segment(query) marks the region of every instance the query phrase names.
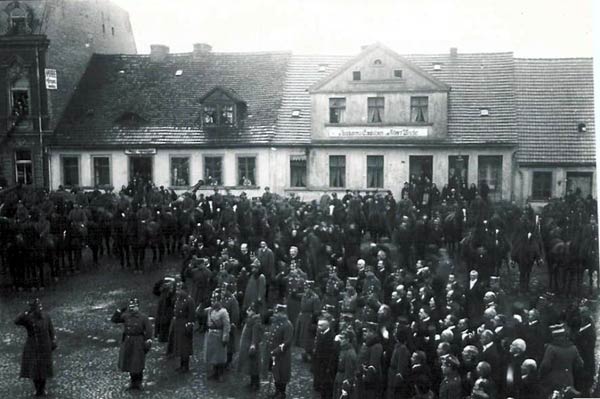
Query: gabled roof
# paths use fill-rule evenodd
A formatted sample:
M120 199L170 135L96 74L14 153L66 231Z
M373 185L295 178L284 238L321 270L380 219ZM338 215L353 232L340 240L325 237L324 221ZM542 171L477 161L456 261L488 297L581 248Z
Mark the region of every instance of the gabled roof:
M442 90L449 90L450 88L447 84L439 80L433 76L427 73L416 65L380 43L376 43L364 47L364 49L356 56L350 59L333 72L321 79L309 88L309 92L317 92L327 84L345 72L353 65L377 50L382 50L393 58L404 65Z
M439 81L451 87L448 96L448 138L443 142L454 145L469 144L494 144L517 145L514 85L514 68L513 53L505 53L480 53L470 54L458 53L455 57L449 54L431 55L406 55L401 58L408 61ZM311 137L311 122L310 118L311 106L310 94L307 88L324 79L327 74L341 69L356 57L293 55L289 64L283 91L282 105L277 125L277 133L273 141L282 144L309 144ZM489 108L490 116L484 117L480 116L480 108ZM293 118L290 112L295 109L301 110L301 118ZM327 64L326 72L319 72L320 64ZM435 63L443 65L439 71L433 69Z
M257 53L208 53L197 59L190 53L168 55L163 62L153 62L148 55L94 55L50 141L50 145L63 147L128 146L162 145L169 146L255 144L268 143L273 136L282 97L284 79L290 57L287 52L261 52ZM200 122L201 111L200 98L216 88L223 90L231 96L247 104L246 119L237 127L203 129ZM121 126L114 122L125 112L137 113L147 121L143 125ZM181 76L175 76L178 70L182 71Z
M246 103L240 96L231 89L221 86L216 86L210 90L199 99L199 103L203 103L215 93L220 92L236 103Z
M517 123L519 135L519 148L516 156L519 163L539 164L558 163L595 163L595 132L594 109L593 62L592 58L564 58L562 59L515 59L517 114ZM585 123L587 132L578 132L579 123Z

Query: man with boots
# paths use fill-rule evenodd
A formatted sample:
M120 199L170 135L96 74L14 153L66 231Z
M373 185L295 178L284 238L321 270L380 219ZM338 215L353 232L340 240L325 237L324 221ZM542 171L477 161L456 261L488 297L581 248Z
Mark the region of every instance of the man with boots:
M173 319L170 327L167 354L171 354L180 357L180 366L175 370L184 373L189 371L189 365L190 357L193 352L193 333L195 313L195 306L193 301L186 291L183 290L183 285L181 281L177 281L173 315Z
M270 369L272 373L276 391L271 397L275 399L286 399L286 387L290 380L291 376L291 362L292 358L291 348L294 336L292 324L288 318L287 313L287 306L279 304L276 307L276 313L272 316L273 330L273 336L271 340L269 349L271 357Z
M261 305L255 302L250 305L246 310L247 316L246 321L241 334L239 350L238 371L250 376L250 383L248 387L250 391L258 391L260 388L260 380L259 373L261 369L260 345L263 337L263 327L260 313Z
M29 303L29 309L18 316L15 321L16 325L23 326L27 331L27 338L22 355L20 377L32 379L36 390L35 396L47 396L45 388L47 379L53 377L53 372L52 351L56 349L56 339L52 322L50 318L43 310L42 305L38 298Z
M119 367L121 371L130 373L130 377L131 381L128 389L142 390L143 371L145 366L145 361L146 353L151 349L153 332L149 318L144 314L139 311L139 300L133 297L129 302L128 306L117 310L114 314L111 319L113 323L123 323L124 327L119 355Z
M197 314L200 320L200 325L206 326L207 331L205 335L204 347L205 349L205 361L207 365L212 367L212 373L208 375L208 379L214 379L219 382L223 382L223 374L227 357L227 345L229 340L230 326L230 321L228 312L222 305L222 293L220 289L216 289L212 295L211 302L211 306L205 309L197 308Z
M240 315L239 304L234 294L235 292L235 284L225 283L222 288L223 296L222 305L226 310L229 316L230 324L230 329L227 347L227 359L225 367L228 368L232 361L236 350L236 332L241 323L240 322Z
M336 335L330 325L330 321L326 318L322 318L318 320L312 364L313 380L313 389L321 394L321 398L326 399L331 398L333 394L334 383L336 371L336 355L337 350L334 339Z

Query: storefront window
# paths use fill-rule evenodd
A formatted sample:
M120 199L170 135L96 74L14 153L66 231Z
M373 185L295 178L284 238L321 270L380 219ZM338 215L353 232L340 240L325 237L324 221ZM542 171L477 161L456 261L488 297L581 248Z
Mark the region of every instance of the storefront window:
M502 164L503 160L502 156L478 156L478 184L479 192L488 196L488 198L494 201L498 201L502 199Z
M190 174L189 157L171 157L171 186L189 186L190 182Z
M468 187L468 166L469 156L458 156L449 156L448 181L448 186L451 190L453 188L457 189L463 185L461 184L466 184Z

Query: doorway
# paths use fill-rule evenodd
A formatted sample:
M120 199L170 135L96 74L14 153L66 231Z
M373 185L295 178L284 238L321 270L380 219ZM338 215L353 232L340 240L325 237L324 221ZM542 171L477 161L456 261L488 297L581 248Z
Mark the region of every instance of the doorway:
M432 174L433 156L409 156L409 166L410 180L417 179L424 180L425 176L432 182Z
M587 198L588 194L594 196L592 192L593 178L593 172L567 172L567 194L571 193L576 194L582 198Z
M131 156L129 164L129 171L130 180L131 182L135 177L137 181L152 182L153 176L153 157L149 156Z

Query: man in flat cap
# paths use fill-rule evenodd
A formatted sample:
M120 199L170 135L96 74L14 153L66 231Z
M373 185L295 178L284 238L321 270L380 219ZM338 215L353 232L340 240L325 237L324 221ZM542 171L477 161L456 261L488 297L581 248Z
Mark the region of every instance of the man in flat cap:
M145 367L145 359L147 352L151 349L153 332L149 318L144 314L139 311L139 300L133 297L129 302L128 306L118 309L113 315L111 319L113 323L123 323L124 326L120 348L118 365L121 371L130 373L130 381L129 389L142 390L143 371Z
M287 317L287 305L278 304L272 317L272 328L273 334L270 340L268 349L271 357L270 369L272 373L276 391L273 397L276 399L286 399L286 388L291 378L291 363L292 357L291 348L294 336L293 325Z
M36 390L35 396L46 396L46 380L53 377L53 370L52 353L56 348L56 338L52 322L50 318L43 310L42 305L38 298L29 303L28 310L20 314L15 320L15 324L24 327L27 331L27 338L22 355L20 377L32 379Z

